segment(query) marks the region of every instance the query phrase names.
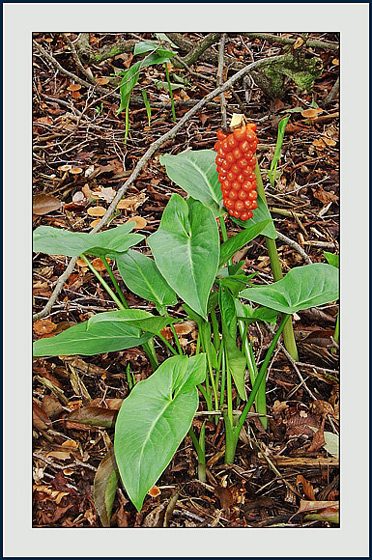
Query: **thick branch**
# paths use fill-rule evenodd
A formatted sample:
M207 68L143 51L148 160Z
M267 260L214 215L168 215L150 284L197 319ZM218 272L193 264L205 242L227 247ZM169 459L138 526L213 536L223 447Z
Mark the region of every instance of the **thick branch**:
M296 41L296 39L286 37L282 37L270 34L264 33L256 33L246 32L241 34L250 38L255 38L268 41L272 43L276 43L284 45L293 45ZM332 42L327 41L315 40L307 40L305 44L307 47L332 50L339 51L339 45Z
M137 42L136 40L123 40L109 46L105 46L98 50L94 50L89 41L89 33L82 33L76 43L76 48L78 55L84 62L99 63L123 53L128 52L132 52L134 47Z

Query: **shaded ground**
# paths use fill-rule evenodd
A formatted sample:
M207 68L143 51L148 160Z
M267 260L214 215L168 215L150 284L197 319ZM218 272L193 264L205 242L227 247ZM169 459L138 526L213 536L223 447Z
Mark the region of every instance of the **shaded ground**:
M302 513L296 515L301 500L338 501L338 460L324 449L321 432L338 432L338 355L332 342L338 306L329 305L295 314L294 327L301 360L295 365L280 345L271 366L267 386L270 423L266 433L256 417L249 421L239 443L234 466L223 465L223 423L206 422L208 473L206 485L198 481L196 454L187 436L158 482L159 495L147 497L142 511L138 514L121 489L116 494L111 525L119 527L265 527L282 524L288 527L335 527L326 521L305 521ZM162 64L142 70L130 102L130 132L125 146L125 114L116 115L120 103L112 74L131 66L134 43L156 38L148 33L130 34L35 34L33 96L34 134L34 226L47 225L89 233L118 190L151 144L174 126L168 92L156 83L167 81ZM242 111L258 125L258 160L263 171L269 167L274 152L278 123L288 109L292 110L283 146L279 179L274 190L269 184L265 190L279 235L278 250L284 272L310 261L325 262L323 250L338 254L339 172L338 131L338 37L333 34L310 34L314 46L306 49L307 56L317 55L323 63L323 73L315 82L313 93L299 91L291 78L286 79L287 90L281 99L270 99L259 87L244 79L226 93L227 116ZM101 527L92 496L92 485L96 470L106 451L113 430L89 427L64 420L69 412L89 403L116 409L129 392L126 370L128 363L137 381L151 374L150 364L140 348L91 357L34 359L34 527ZM109 223L116 226L135 216L140 232L148 235L157 229L163 210L172 193L186 194L169 180L158 160L159 154L213 148L221 123L220 98L210 101L147 161ZM82 266L75 267L49 313L40 316L34 324L34 337L50 336L101 311L116 309L92 273ZM216 87L219 36L211 37L212 46L193 63L188 56L191 49L206 37L201 34L170 34L179 47L179 57L190 64L170 70L172 83L181 77L183 88L174 90L177 120ZM226 39L224 81L249 62L284 53L285 45L267 39L230 33ZM41 313L69 259L34 254L34 313ZM261 282L272 280L269 258L263 242L254 241L238 255L249 272L257 271ZM262 325L251 332L258 360L270 342L272 333ZM186 325L179 337L189 355L195 350L195 325ZM120 43L122 52L99 63L93 56ZM151 310L149 304L135 296L121 286L130 306ZM314 102L322 110L313 120L300 114ZM152 110L150 128L141 92L145 88ZM156 348L160 362L167 357L167 350L159 344ZM228 220L228 232L233 235L239 229ZM193 425L197 432L203 421L197 416ZM174 307L173 313L182 318L182 306ZM285 38L295 40L298 36L288 34Z

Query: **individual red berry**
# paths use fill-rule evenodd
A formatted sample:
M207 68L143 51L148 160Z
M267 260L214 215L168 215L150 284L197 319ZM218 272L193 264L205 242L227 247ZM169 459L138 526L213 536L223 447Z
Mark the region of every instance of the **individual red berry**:
M231 167L231 172L232 172L236 175L240 174L240 168L235 164L234 163Z
M235 181L234 181L231 186L232 189L238 191L241 189L241 184L239 182Z
M246 200L247 199L249 194L246 190L242 189L241 189L238 194L239 199L244 200Z
M255 190L251 190L253 191L249 192L248 197L249 200L253 201L257 199L257 192Z
M229 192L228 197L229 195L229 199L234 200L236 200L238 196L238 195L237 191L236 191L232 189Z
M245 136L246 131L246 127L244 126L238 129L234 130L233 135L238 141L241 141Z
M226 156L226 161L231 164L233 164L235 162L235 158L232 153L228 153Z
M217 138L220 140L224 140L227 136L222 130L219 130L217 133Z

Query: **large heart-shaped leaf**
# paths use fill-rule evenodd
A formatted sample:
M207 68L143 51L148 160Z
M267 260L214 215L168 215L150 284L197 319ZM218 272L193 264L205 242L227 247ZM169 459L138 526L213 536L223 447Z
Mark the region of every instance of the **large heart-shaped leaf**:
M167 305L174 305L178 302L176 294L161 274L154 261L150 258L137 251L129 249L129 251L117 256L116 262L120 273L125 283L131 291L146 300L156 303L159 312L162 312L162 308Z
M165 166L168 177L183 189L193 198L200 201L213 211L215 217L223 215L222 202L222 193L219 182L215 163L216 153L212 150L201 150L199 151L191 151L185 152L175 155L164 154L159 157L159 162Z
M267 225L271 223L271 220L267 220L255 224L251 224L241 232L236 235L231 237L225 242L221 245L220 252L220 258L219 267L222 267L234 254L260 234L264 231Z
M218 269L219 257L219 235L216 220L211 210L198 201L192 199L184 200L179 194L173 194L164 211L158 231L148 238L148 242L154 256L156 264L162 275L179 296L195 311L206 319L208 297Z
M34 231L33 238L33 248L34 252L40 252L52 255L62 255L74 257L84 253L101 257L111 256L113 259L118 254L126 252L132 246L140 242L145 237L142 235L129 233L134 227L134 222L130 222L106 231L91 234L79 232L73 232L48 226L40 226Z
M90 329L95 327L99 324L104 325L108 322L113 323L121 323L129 325L154 334L159 334L161 330L171 323L177 322L177 319L169 317L157 317L143 310L135 309L124 309L126 310L121 310L97 314L89 319L87 328Z
M243 221L235 218L230 218L238 225L243 228L249 228L253 225L264 221L269 220L269 222L265 229L262 231L262 235L275 240L278 236L271 215L265 202L258 195L257 202L257 208L253 212L253 217L247 220Z
M190 358L183 356L176 356L168 359L147 379L138 383L124 401L116 421L114 447L116 460L125 490L139 512L147 492L156 482L170 461L189 429L198 406L198 393L196 385L204 381L206 373L206 361L204 353Z
M119 321L115 322L105 322L99 323L88 328L88 320L69 328L54 337L40 339L34 342L33 349L34 356L70 355L78 354L83 355L93 355L101 353L116 351L139 346L148 341L152 336L150 333L142 334L141 330L124 322Z
M290 315L298 311L335 301L339 296L338 284L339 286L338 270L334 267L330 265L321 263L315 263L301 267L297 267L288 272L284 278L270 285L251 288L241 291L240 296L251 301Z

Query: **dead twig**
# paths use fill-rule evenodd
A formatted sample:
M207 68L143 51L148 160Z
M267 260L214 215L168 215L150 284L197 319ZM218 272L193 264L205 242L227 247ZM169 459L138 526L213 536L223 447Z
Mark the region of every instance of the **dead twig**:
M219 86L223 83L224 57L224 52L226 36L226 32L221 36L219 48L218 65L216 84ZM227 128L226 101L224 93L221 93L220 96L221 118L222 124L222 129L226 132Z
M282 234L279 232L277 232L278 238L279 239L291 247L297 252L301 255L307 264L312 264L312 260L311 259L300 245L295 241Z

